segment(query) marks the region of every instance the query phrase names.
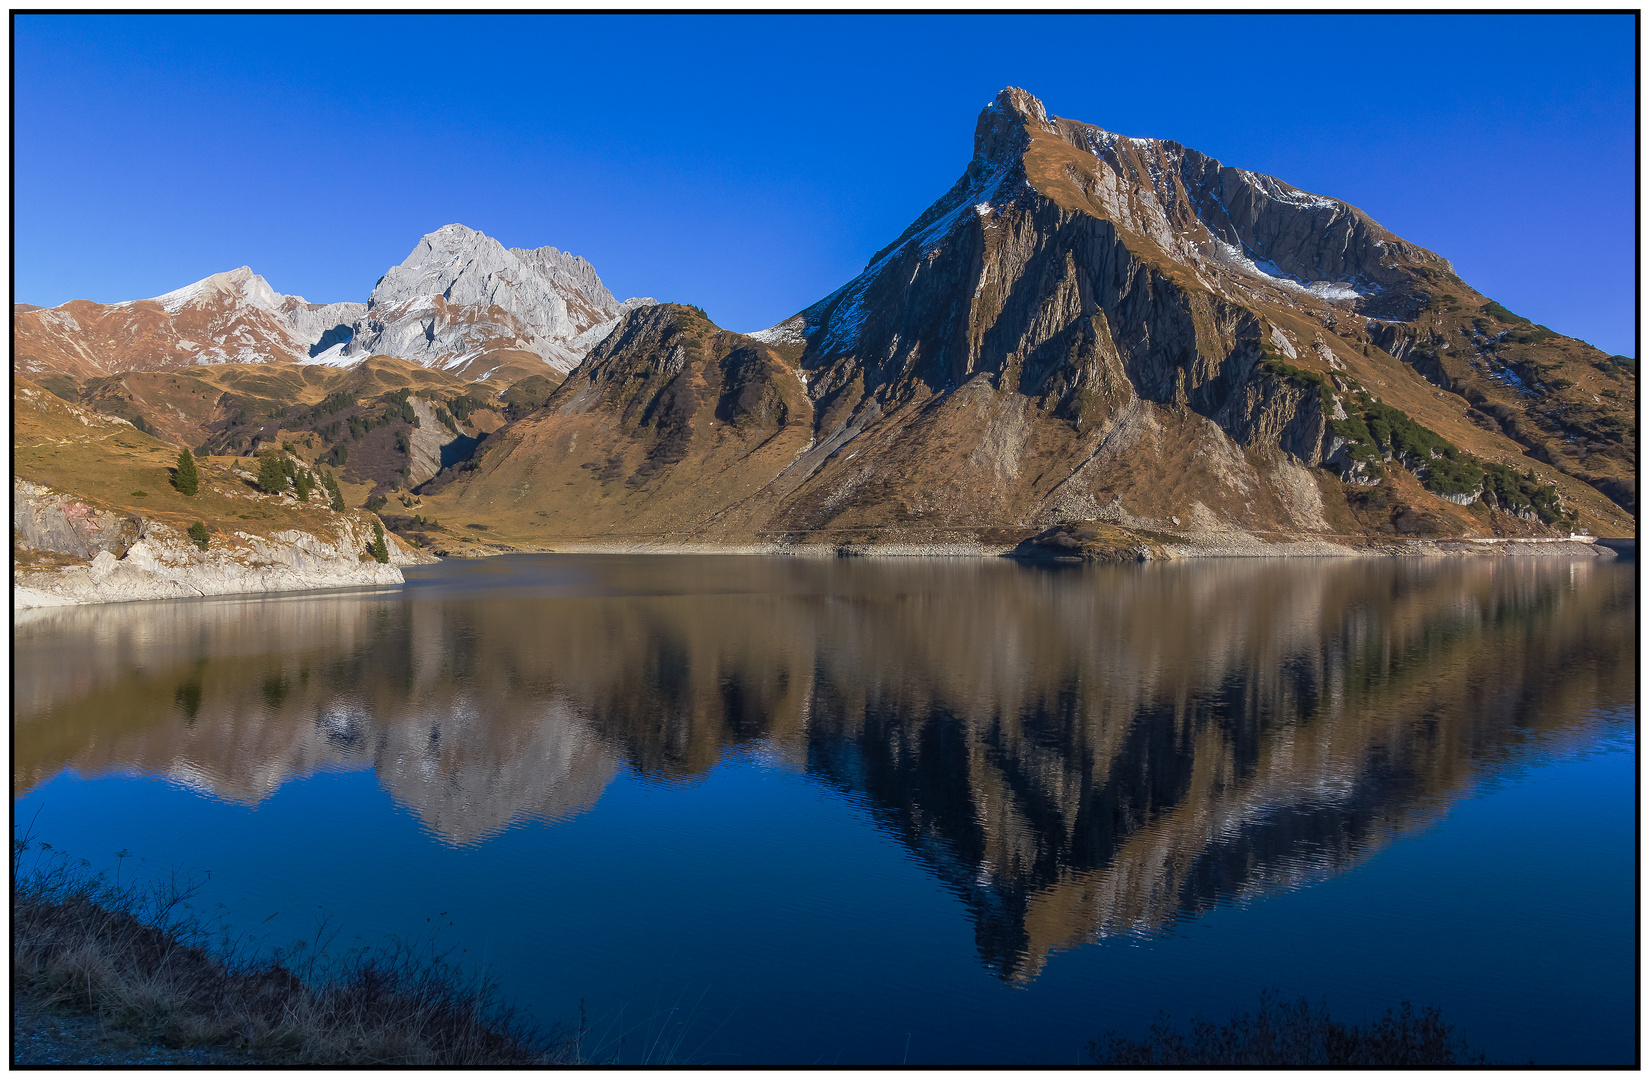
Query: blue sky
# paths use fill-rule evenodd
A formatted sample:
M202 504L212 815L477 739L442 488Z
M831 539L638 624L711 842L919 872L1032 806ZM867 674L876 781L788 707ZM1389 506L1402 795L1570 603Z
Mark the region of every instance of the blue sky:
M1634 355L1634 19L1629 15L1209 16L15 16L15 19L15 299L45 305L82 297L104 302L156 295L220 270L248 264L279 290L318 301L364 300L378 276L405 257L422 234L457 220L519 247L553 245L588 257L614 292L699 304L721 325L748 332L781 320L845 282L962 173L979 109L1004 85L1025 86L1051 111L1129 135L1171 138L1219 158L1358 205L1397 234L1451 258L1464 279L1514 311L1615 353Z

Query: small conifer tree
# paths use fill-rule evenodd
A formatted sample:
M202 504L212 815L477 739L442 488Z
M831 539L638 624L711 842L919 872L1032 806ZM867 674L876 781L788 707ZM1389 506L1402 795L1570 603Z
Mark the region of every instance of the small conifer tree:
M381 523L375 519L373 524L374 532L374 540L369 550L376 561L382 564L388 564L389 556L386 538Z
M173 486L181 493L187 496L193 496L198 493L199 475L193 456L188 448L184 448L178 453L176 469L171 481Z
M196 521L188 528L188 533L198 548L203 551L207 549L209 541L209 536L206 525L201 521Z
M300 503L307 501L313 488L313 481L310 472L306 469L298 469L294 478L295 495Z
M329 469L322 478L323 484L330 497L329 508L335 512L342 512L345 508L344 500L335 477Z
M261 491L272 494L283 491L286 487L287 477L281 458L277 453L270 451L260 456L260 464L257 476L257 485Z

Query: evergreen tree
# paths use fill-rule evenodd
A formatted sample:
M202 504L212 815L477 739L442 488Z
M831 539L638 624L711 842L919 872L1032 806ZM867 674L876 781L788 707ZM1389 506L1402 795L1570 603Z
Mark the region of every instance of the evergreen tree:
M278 493L286 488L287 476L280 457L277 453L270 451L261 456L257 482L259 489L266 493Z
M369 550L376 561L382 564L389 562L389 557L386 538L381 523L375 519L373 524L374 532L374 540Z
M335 477L329 470L322 477L323 484L330 497L329 508L335 512L342 512L345 508L345 503Z
M178 453L176 469L171 480L173 486L181 493L187 496L194 496L198 493L199 479L198 471L192 453L185 447Z
M206 550L209 542L209 535L204 522L196 521L188 528L188 533L199 549Z
M306 469L298 469L294 480L295 494L300 503L307 502L314 485L310 472Z

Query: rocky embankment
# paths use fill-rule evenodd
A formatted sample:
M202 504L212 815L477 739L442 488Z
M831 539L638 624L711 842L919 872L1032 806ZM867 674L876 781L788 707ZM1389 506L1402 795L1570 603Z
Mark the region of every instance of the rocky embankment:
M382 565L365 554L374 537L369 524L350 516L338 515L330 535L320 536L291 528L264 535L241 531L215 533L203 551L185 531L158 521L101 510L38 484L14 479L13 516L14 542L21 549L57 557L55 566L14 566L13 607L19 609L89 603L402 584L401 565L431 561L400 546L392 536L385 537L391 561Z

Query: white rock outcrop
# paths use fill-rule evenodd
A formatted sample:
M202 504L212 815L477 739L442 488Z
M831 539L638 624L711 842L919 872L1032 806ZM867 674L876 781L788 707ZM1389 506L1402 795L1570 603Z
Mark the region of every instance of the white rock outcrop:
M283 530L266 537L243 532L213 535L207 550L201 551L184 532L155 521L144 522L143 535L119 557L109 550L99 551L89 564L49 569L14 568L13 610L79 604L348 587L400 585L404 580L399 566L430 560L402 549L392 535L385 534L392 562L385 564L361 557L372 539L371 527L352 517L339 516L334 537L325 538L297 530Z

